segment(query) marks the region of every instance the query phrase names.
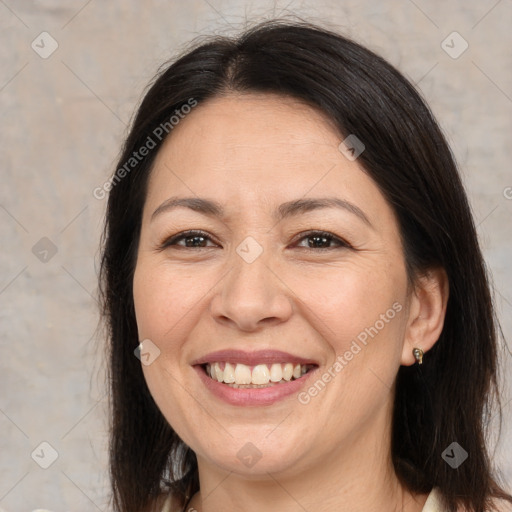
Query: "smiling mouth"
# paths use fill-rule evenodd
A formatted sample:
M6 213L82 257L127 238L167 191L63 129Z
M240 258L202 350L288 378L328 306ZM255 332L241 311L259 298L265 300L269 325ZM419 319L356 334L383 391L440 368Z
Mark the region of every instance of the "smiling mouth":
M221 362L214 362L201 365L207 376L213 380L232 388L250 389L257 388L265 388L284 384L299 379L318 366L314 364L302 364L284 363L262 364L251 366L239 363Z

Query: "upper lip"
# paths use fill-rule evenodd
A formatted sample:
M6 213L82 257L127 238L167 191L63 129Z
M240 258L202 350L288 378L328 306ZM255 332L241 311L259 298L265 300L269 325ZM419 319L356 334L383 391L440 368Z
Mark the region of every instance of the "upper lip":
M191 365L200 365L208 363L221 362L225 362L240 363L249 366L254 366L258 364L286 363L319 365L316 361L312 359L302 357L282 351L270 350L263 350L247 352L242 350L229 349L212 352L201 357L193 361Z

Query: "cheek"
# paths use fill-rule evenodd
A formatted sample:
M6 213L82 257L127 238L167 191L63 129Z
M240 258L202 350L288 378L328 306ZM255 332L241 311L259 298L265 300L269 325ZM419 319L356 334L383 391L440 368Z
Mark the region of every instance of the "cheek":
M301 278L302 283L297 280L294 289L306 290L302 298L310 311L314 312L311 322L317 317L315 322L328 342L337 353L341 353L349 349L351 342L358 337L364 342L365 336L369 338L377 332L383 336L389 336L398 341L402 318L398 310L403 310L406 288L405 275L397 268L383 270L381 266L353 266L341 267L338 271L329 270L325 275L304 274Z
M368 266L364 270L353 268L331 273L329 279L315 280L322 285L310 288L311 292L305 297L308 308L315 314L309 314L309 321L322 336L323 345L331 354L327 367L318 375L317 380L324 380L325 385L316 381L299 397L302 404L308 404L303 412L306 417L310 415L321 417L324 411L330 411L324 422L324 431L336 436L341 432L348 436L352 429L363 429L365 424L372 424L371 418L389 401L392 387L400 362L405 318L406 282L405 276L398 267L384 271L379 267Z
M197 321L193 319L193 308L203 294L200 286L192 288L190 280L180 278L183 274L167 270L160 264L155 264L147 260L142 260L136 267L133 283L133 293L139 340L148 339L158 347L158 355L150 365L142 365L143 374L150 392L158 407L166 419L186 443L193 443L195 439L189 438L189 432L195 431L187 420L190 404L190 397L183 383L182 369L180 363L183 355L181 347Z
M321 286L307 288L312 291L306 296L308 308L316 314L310 316L310 321L323 338L323 344L331 354L327 367L318 379L325 377L329 383L313 407L324 407L332 412L326 422L336 430L342 421L349 429L345 416L347 411L351 411L354 424L362 425L384 403L389 400L389 393L399 368L403 341L403 332L405 323L406 277L399 266L366 265L346 267L338 272L331 272L328 279L316 280ZM303 401L316 400L317 390L309 388ZM319 389L324 389L322 385L314 384Z
M137 325L140 339L148 338L159 344L177 338L177 332L183 331L187 317L207 289L206 284L202 284L192 277L188 277L180 272L172 271L161 264L153 264L144 261L137 265L134 276L133 287L134 302Z

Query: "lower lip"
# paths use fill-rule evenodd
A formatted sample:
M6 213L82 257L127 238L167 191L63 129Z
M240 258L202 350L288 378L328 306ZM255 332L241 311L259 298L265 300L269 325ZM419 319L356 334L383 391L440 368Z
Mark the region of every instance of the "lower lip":
M232 405L243 406L255 406L270 405L291 395L298 393L302 387L306 384L310 377L316 370L316 368L310 371L298 379L263 388L234 388L219 382L209 377L202 366L196 365L194 368L205 386L216 396L222 400Z

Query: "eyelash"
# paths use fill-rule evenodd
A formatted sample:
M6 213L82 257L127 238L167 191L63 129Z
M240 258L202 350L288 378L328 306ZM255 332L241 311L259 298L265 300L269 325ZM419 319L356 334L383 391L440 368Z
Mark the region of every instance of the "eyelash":
M192 237L197 236L205 238L211 241L215 241L206 232L199 230L188 230L172 236L163 241L159 246L159 250L163 250L174 245L175 246L181 249L207 249L212 247L195 247L177 246L176 242ZM304 249L312 251L326 251L343 248L352 248L352 246L347 242L331 233L324 231L313 230L302 233L298 241L309 238L318 237L326 238L330 242L334 242L338 244L338 247L315 248L309 247L303 247Z

